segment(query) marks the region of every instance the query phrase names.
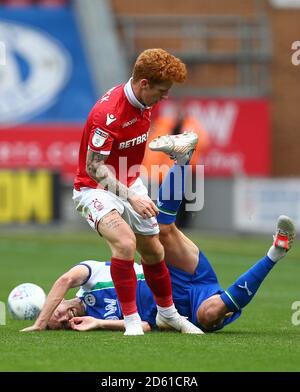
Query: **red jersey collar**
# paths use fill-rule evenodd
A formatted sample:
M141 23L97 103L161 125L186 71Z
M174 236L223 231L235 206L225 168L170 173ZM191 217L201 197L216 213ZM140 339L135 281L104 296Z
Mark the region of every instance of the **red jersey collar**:
M126 97L131 105L141 110L149 109L151 108L141 103L136 97L133 91L131 83L132 79L132 76L124 86L124 92L126 96Z

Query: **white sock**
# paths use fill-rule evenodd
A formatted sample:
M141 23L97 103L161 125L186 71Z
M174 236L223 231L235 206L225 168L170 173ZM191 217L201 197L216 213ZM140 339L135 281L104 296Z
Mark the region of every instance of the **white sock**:
M133 314L126 316L124 316L124 320L125 324L135 321L137 321L141 322L141 319L139 314L137 313L133 313Z
M158 305L157 306L158 312L162 315L168 318L172 317L177 313L177 309L176 309L174 304L169 307L162 307Z
M276 247L273 245L272 245L267 254L267 255L274 263L278 261L284 257L285 257L287 251L281 248Z

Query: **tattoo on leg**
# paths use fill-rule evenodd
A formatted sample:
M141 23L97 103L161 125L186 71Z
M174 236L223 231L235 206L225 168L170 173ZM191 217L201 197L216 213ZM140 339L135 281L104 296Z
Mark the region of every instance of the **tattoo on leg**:
M118 218L113 218L113 219L105 223L105 224L108 229L116 229L118 227L122 224L122 220L121 222Z
M115 229L119 227L120 225L124 223L124 221L122 220L117 212L113 213L108 216L105 216L100 219L99 222L101 225L107 229Z

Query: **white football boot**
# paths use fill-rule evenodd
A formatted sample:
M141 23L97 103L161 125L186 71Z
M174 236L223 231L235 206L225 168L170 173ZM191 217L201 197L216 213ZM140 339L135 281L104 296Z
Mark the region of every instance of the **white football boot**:
M191 132L185 131L184 133L175 135L170 135L160 136L152 140L149 144L149 148L153 151L160 151L165 153L170 156L170 158L177 161L177 164L182 165L186 164L190 159L198 141L198 136L195 132Z
M273 244L276 248L280 248L285 250L287 252L291 247L295 239L296 235L296 229L294 223L290 217L283 215L279 216L279 217L277 221L276 233L273 238L274 240Z
M136 313L129 316L124 316L125 331L124 335L129 336L140 335L144 335L144 334L140 317L138 313Z
M204 334L204 332L189 321L184 317L182 316L177 312L172 316L174 317L166 317L159 312L158 312L156 316L156 324L158 328L167 329L174 329L182 333L187 334Z

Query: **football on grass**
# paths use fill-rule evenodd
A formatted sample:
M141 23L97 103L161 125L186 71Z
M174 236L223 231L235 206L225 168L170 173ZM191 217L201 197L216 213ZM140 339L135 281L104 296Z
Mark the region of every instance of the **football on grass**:
M14 319L23 320L33 320L37 318L45 302L46 295L43 289L37 285L32 283L23 283L14 288L10 293L8 299L8 309L10 313Z

